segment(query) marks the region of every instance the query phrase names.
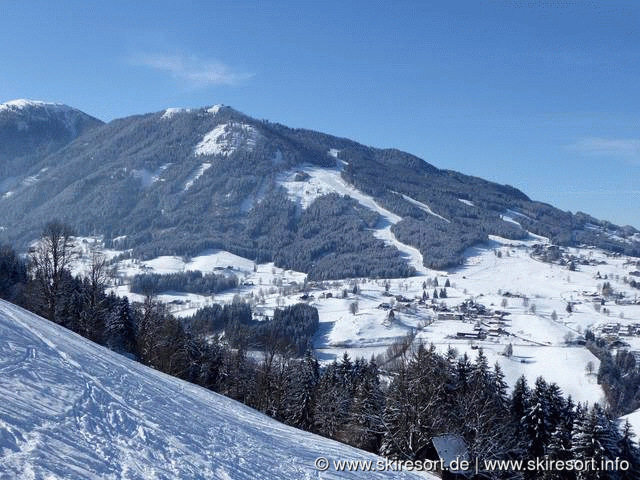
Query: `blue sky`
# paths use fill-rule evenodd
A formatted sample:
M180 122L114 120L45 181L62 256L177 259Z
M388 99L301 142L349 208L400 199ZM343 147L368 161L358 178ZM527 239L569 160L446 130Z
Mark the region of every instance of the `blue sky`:
M222 103L259 118L351 138L368 145L404 149L441 168L448 168L518 187L531 197L571 211L581 210L619 224L640 225L640 2L560 0L520 1L475 1L464 2L233 2L79 2L28 1L0 2L0 103L17 97L63 102L105 120L177 106L195 107Z

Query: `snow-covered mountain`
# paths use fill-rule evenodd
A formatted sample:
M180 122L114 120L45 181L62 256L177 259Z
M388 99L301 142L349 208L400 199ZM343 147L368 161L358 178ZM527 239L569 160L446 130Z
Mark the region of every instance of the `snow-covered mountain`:
M137 255L145 257L180 254L196 255L209 248L223 249L244 257L307 273L310 279L333 279L359 276L378 277L407 277L425 268L455 267L464 261L466 248L488 242L490 234L518 241L529 237L529 232L547 237L554 243L571 246L592 245L617 252L640 256L640 236L634 228L616 226L581 213L573 214L531 199L517 189L436 167L410 154L391 149L378 149L317 132L292 128L253 118L229 107L217 106L197 109L173 109L121 119L90 129L52 154L21 159L30 171L0 175L0 240L24 247L37 236L45 223L55 217L74 226L80 234L103 234L107 240L127 235L126 247L133 247ZM65 108L15 101L2 109L13 114L41 109L68 112Z
M32 175L31 168L46 155L58 150L88 130L104 123L76 109L63 104L31 100L19 99L0 104L0 188L9 191L15 187L19 178L25 175Z
M150 369L94 344L62 328L6 302L0 300L0 479L199 479L265 479L426 478L403 472L336 472L333 467L322 473L313 466L317 457L325 457L330 460L380 461L380 457L286 426L234 401Z

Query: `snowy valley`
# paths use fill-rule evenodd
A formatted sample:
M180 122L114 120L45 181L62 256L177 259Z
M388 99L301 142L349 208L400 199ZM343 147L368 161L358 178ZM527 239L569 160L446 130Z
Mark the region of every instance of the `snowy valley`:
M338 359L346 352L353 358L383 356L391 345L409 335L414 343L434 344L443 354L451 347L473 359L481 348L491 363L500 363L511 386L523 374L532 384L539 375L556 383L577 402L604 402L604 395L595 378L600 361L584 347L584 335L587 330L605 334L616 324L622 332L620 338L633 350L640 350L640 336L625 333L629 327L640 323L640 303L637 290L628 285L638 267L635 259L588 248L567 249L566 254L585 261L572 270L566 265L541 261L532 252L550 246L540 237L524 241L514 241L493 237L490 244L470 249L464 266L449 271L425 270L421 276L397 279L356 278L321 282L305 282L305 274L276 267L273 263L260 264L224 251L215 251L189 258L167 256L145 261L131 259L117 260L118 251L104 250L105 256L116 259L112 266L117 273L112 291L142 303L144 295L131 293L128 284L133 276L146 273L167 274L191 271L207 273L230 271L239 278L239 287L218 294L206 295L181 292L158 292L158 297L177 318L192 315L200 308L215 303L231 303L235 297L253 305L255 319L268 319L276 308L303 302L318 309L320 325L314 340L314 348L320 360L325 363ZM76 268L77 273L86 269L90 251L100 245L99 239L85 238L82 242L84 253ZM480 313L464 313L464 304L471 301L486 308ZM612 295L602 295L602 285L608 281L615 292L624 296L624 302ZM444 287L446 298L433 298L434 291L439 295ZM513 354L504 355L509 344Z

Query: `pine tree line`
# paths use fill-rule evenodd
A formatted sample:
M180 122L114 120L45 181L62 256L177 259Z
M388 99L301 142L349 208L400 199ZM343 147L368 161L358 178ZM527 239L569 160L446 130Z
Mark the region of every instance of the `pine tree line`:
M598 382L602 387L611 409L616 415L624 415L640 408L640 370L635 356L626 349L618 349L613 356L604 340L596 337L592 332L587 331L585 337L587 341L587 348L600 360L600 364L597 375Z
M209 273L205 274L199 271L188 271L168 274L161 274L149 273L136 275L132 278L130 286L130 291L137 294L158 293L172 291L176 291L200 294L207 294L218 293L238 287L238 280L236 276L230 273L222 274Z

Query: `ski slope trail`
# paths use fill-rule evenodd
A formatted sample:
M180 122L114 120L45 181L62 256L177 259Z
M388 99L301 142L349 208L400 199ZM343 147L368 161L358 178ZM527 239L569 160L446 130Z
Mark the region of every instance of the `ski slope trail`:
M90 342L60 327L7 302L0 301L0 479L224 479L245 480L263 479L426 478L405 472L337 472L331 468L323 473L314 468L315 458L322 456L332 460L380 460L377 456L286 426L234 401L155 371Z
M401 221L402 217L381 206L373 197L362 192L345 180L341 175L341 168L325 168L310 166L305 166L292 171L279 175L278 183L286 189L291 200L304 208L308 208L315 199L330 193L334 193L347 196L355 200L363 206L379 214L381 218L373 231L374 236L397 249L410 266L414 267L418 275L424 275L433 273L424 266L423 256L417 248L399 241L391 230L392 226ZM410 199L428 213L449 222L450 221L430 210L428 206ZM309 176L305 181L295 181L295 175L301 172ZM335 156L334 152L329 155Z

